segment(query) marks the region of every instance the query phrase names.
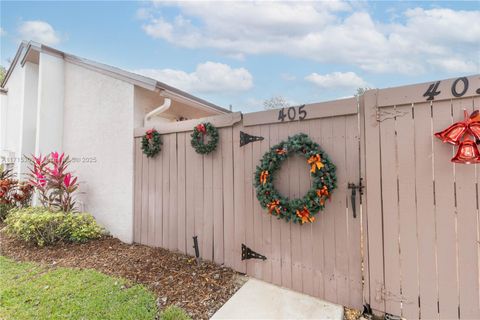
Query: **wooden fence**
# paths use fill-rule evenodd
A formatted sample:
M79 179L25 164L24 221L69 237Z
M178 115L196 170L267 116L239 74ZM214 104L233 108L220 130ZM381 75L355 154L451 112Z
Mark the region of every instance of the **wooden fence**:
M480 105L480 76L468 77L468 88L463 92L464 80L445 80L428 92L430 84L367 91L358 103L353 98L292 108L290 119L279 120L279 110L243 114L237 113L164 125L156 129L162 134L163 148L157 157L148 160L143 154L139 145L146 128L135 129L135 180L134 241L194 255L192 236L198 236L201 257L260 279L350 307L360 308L364 304L370 304L374 310L415 319L479 319L479 238L478 173L475 165L455 165L450 162L454 149L433 138L434 133L461 119L463 107L472 110ZM338 184L331 201L313 224L301 226L274 219L261 208L256 198L252 180L256 166L262 156L270 147L291 135L305 132L326 151L337 166ZM301 197L310 186L309 172L304 159L292 157L283 164L276 181L276 187L288 197ZM220 140L216 151L206 156L198 155L190 145L190 135L194 126L203 121L209 121L219 128ZM354 219L349 183L359 184L362 177L366 187L362 203L356 198L357 217ZM241 260L241 244L267 257L266 261L254 259ZM240 131L265 139L240 147ZM426 100L425 91L432 94L434 101ZM300 122L301 111L307 113Z

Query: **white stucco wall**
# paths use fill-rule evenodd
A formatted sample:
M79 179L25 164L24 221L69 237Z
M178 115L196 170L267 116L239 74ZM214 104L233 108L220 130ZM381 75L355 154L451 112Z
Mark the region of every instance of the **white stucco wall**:
M6 109L3 113L5 120L5 130L6 135L4 139L4 143L2 146L2 154L9 154L8 157L12 157L16 160L15 165L16 165L15 170L18 174L20 168L18 166L21 153L21 117L24 94L24 69L20 67L14 69L10 77L6 88L8 91L8 98L3 100L6 104L1 107Z
M65 62L62 57L55 56L41 52L39 58L38 102L36 124L36 154L45 154L62 149L64 99Z
M103 225L110 231L112 235L128 243L133 242L133 152L134 86L130 84L71 63L65 62L65 96L63 150L76 160L71 164L81 182L80 192L84 193L80 198L84 205L84 210L93 214L99 223Z
M24 70L24 81L23 104L21 108L21 119L23 126L21 129L21 154L28 156L35 153L36 145L37 108L39 68L38 64L35 64L30 62L26 62L23 68ZM27 172L27 163L22 161L21 172ZM10 93L14 95L14 92Z

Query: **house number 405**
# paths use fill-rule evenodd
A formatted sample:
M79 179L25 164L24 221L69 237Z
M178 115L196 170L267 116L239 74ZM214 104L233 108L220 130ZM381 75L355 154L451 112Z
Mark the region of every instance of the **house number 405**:
M298 120L303 120L307 117L307 113L304 109L305 105L301 105L303 106L298 107L298 114L296 107L283 108L279 110L278 119L279 121L284 122L286 117L287 118L291 121L296 120L298 116Z
M451 92L454 97L462 97L467 91L469 87L469 82L467 77L461 77L459 78L458 78L452 83L451 88ZM441 81L437 81L437 82L431 84L423 95L425 97L427 97L426 101L430 100L434 100L435 96L439 95L442 92L438 90L439 84L440 86ZM476 90L476 94L480 94L480 88Z

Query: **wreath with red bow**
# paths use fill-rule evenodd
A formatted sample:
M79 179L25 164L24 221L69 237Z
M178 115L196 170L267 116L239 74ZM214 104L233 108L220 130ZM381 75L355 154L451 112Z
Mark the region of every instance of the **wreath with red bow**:
M267 152L264 155L256 169L254 185L256 189L256 195L262 207L268 210L269 214L275 216L279 219L301 224L310 223L315 220L315 216L319 211L324 209L326 200L330 198L333 191L336 187L337 178L335 165L331 162L327 154L322 150L318 144L313 142L306 134L302 133L291 137L274 146ZM283 161L285 161L293 153L297 153L306 158L307 163L311 168L310 173L312 180L310 190L305 194L303 198L295 199L290 199L280 194L274 186L274 180L275 172L279 170Z
M219 138L218 129L208 122L204 123L201 123L196 126L193 131L192 135L191 144L197 153L202 154L207 154L215 150L217 146Z
M161 145L163 144L161 140L160 135L155 129L151 129L146 132L146 133L142 138L142 150L144 154L148 157L153 157L157 155L161 150Z

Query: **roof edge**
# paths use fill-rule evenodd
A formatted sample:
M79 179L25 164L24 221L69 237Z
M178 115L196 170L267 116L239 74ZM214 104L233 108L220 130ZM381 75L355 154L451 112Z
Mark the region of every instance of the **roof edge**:
M206 109L214 110L223 113L231 113L231 111L176 88L154 79L102 63L76 56L42 44L32 41L22 41L0 87L4 88L13 70L20 60L22 66L25 62L25 58L30 50L34 50L62 57L65 61L79 65L84 67L116 78L151 91L160 90L166 91L201 105Z

